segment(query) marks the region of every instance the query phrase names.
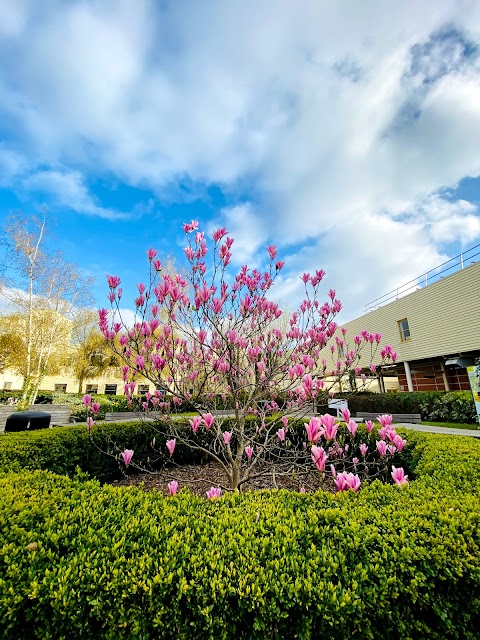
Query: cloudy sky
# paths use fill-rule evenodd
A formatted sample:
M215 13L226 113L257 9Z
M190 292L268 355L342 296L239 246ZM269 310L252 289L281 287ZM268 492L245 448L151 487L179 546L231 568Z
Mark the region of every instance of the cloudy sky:
M38 1L2 0L0 9L0 224L13 209L35 214L44 203L55 220L56 244L89 275L96 275L95 296L99 305L105 305L105 273L120 275L127 286L143 280L146 250L151 246L182 261L182 222L197 218L205 230L224 224L235 238L234 257L238 264L263 265L266 245L276 244L287 265L277 295L290 303L301 296L299 273L324 268L326 289L333 287L344 304L344 320L360 315L367 302L480 242L480 3L475 0L335 0L166 0Z

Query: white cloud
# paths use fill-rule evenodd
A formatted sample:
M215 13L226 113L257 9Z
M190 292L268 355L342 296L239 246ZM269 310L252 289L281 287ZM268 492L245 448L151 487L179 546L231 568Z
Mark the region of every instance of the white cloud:
M14 178L15 178L25 170L26 164L24 159L21 154L18 153L14 150L6 148L4 144L0 144L0 186L8 187L12 182Z
M34 161L51 167L26 178L23 186L55 193L58 203L87 214L113 218L119 215L93 199L85 185L90 172L111 172L116 178L161 193L180 177L203 184L215 182L249 203L224 209L219 216L235 237L238 262L256 262L262 247L272 242L292 253L297 244L305 246L291 257L280 287L290 298L298 288L292 272L323 267L333 275L328 284L346 292L349 307L358 311L364 302L443 261L442 243L471 242L479 237L478 210L467 203L452 203L440 194L454 187L466 176L480 176L480 69L473 46L480 44L480 4L453 0L334 2L274 0L219 3L213 0L158 3L121 1L115 2L50 3L48 11L34 3L6 3L4 26L9 35L0 52L16 62L0 74L0 109L21 138ZM4 158L13 173L22 169L12 155Z
M129 218L128 214L99 206L89 193L87 188L83 182L83 177L79 172L75 171L42 171L31 175L23 181L23 186L28 190L48 193L53 197L56 204L61 207L67 207L76 211L82 214L97 216L105 219L114 220Z
M232 258L233 264L238 265L247 264L252 267L258 267L267 256L266 247L263 255L259 255L261 245L268 234L262 219L251 203L247 202L236 206L225 208L221 211L220 218L215 227L221 226L226 228L230 237L234 237L234 244L232 250Z

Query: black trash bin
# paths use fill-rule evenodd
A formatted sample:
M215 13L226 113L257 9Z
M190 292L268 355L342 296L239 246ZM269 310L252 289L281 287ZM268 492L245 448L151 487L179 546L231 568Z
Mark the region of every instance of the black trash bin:
M29 411L25 411L21 412L16 412L11 414L7 419L5 427L5 432L15 432L27 430L34 430L48 428L50 425L51 415L45 412Z

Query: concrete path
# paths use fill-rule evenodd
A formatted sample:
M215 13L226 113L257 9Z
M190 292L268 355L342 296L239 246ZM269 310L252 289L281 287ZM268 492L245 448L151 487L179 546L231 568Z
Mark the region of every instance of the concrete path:
M475 429L472 425L472 429L458 429L445 427L441 427L422 424L410 423L394 423L394 426L402 427L416 431L428 433L442 434L446 435L465 436L480 438L480 429ZM302 420L308 420L315 415L310 414L302 417ZM362 423L358 421L360 425Z
M460 436L466 436L480 438L480 429L458 429L411 423L395 423L395 425L416 431L431 433ZM308 421L314 414L309 415L302 417L302 420ZM86 422L77 422L76 426L86 426ZM226 412L222 412L223 416L233 415ZM182 419L182 416L175 416L176 419ZM110 424L103 421L98 421L102 424ZM126 421L131 422L131 418ZM216 414L219 415L220 411ZM116 422L121 422L120 420Z
M421 424L405 423L395 423L395 426L399 426L416 431L431 433L450 435L461 436L468 436L473 437L480 438L480 429L459 429L426 425Z

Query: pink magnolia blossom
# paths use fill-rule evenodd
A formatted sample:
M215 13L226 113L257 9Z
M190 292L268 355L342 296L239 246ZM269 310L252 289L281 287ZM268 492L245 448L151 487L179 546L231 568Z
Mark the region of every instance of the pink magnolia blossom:
M183 229L185 233L192 233L192 232L197 230L198 228L198 221L196 221L192 220L191 223L184 223L183 225Z
M337 477L335 478L335 482L338 491L344 491L349 488L349 485L347 481L347 475L348 475L346 471L342 471L341 473L337 474Z
M211 487L211 489L210 490L206 492L207 498L211 499L220 498L222 491L220 488Z
M323 448L313 445L311 449L311 456L314 463L317 469L322 472L325 470L326 461L327 459L327 455Z
M351 414L349 410L347 409L341 409L341 413L344 421L347 425L349 423L351 416Z
M223 449L227 474L231 471L232 461L228 454L231 436L212 414L220 393L226 393L234 409L237 428L242 428L250 398L255 397L258 384L269 394L272 411L279 410L274 401L276 394L285 393L286 412L304 406L309 398L317 398L321 387L334 396L329 384L316 378L329 376L327 361L320 356L338 336L344 351L341 361L333 363L334 376L342 377L359 364L361 348L366 348L372 355L376 348L375 335L367 332L358 345L347 340L333 319L341 307L333 289L329 290L327 301L321 304L318 285L325 272L306 273L302 276L306 292L305 299L282 327L275 322L282 312L269 293L283 263L278 260L276 248L272 245L267 248L269 258L263 271L243 265L236 273L224 270L230 260L233 240L224 229L215 230L211 241L198 229L198 221L184 224L188 273L156 273L156 251L148 250L148 277L138 279L137 318L131 326L123 327L113 312L99 310L99 325L105 337L124 362L123 377L127 399L131 406L139 372L152 384L161 380L170 398L145 398L145 408L169 425L171 411L187 400L200 414L190 420L190 440L203 425L214 434L205 433L207 451L213 456ZM319 467L325 467L322 457L337 461L340 469L356 454L362 461L357 444L349 437L337 447L335 443L339 426L333 416L327 415L306 421L306 432ZM267 457L287 439L288 419L284 415L275 433L258 418L252 426L252 439L238 443L243 465L263 456ZM110 276L111 310L118 306L118 281ZM350 433L356 437L358 428L347 410L342 415ZM253 439L257 425L259 442L258 446ZM393 433L387 441L395 446ZM321 455L320 438L326 451Z
M301 487L299 492L302 494L305 494L306 492L306 491L305 487Z
M322 424L319 418L314 417L310 419L308 424L304 422L309 442L317 442L320 437L324 431Z
M397 435L396 432L394 428L392 428L387 431L386 436L392 443Z
M174 438L172 439L171 439L166 442L166 446L170 454L170 456L172 456L174 452L176 444L176 439Z
M396 467L392 465L392 470L391 475L395 483L396 484L400 486L406 484L408 484L408 475L405 475L404 470L403 468L396 468Z
M152 248L151 248L146 252L147 254L147 256L150 261L154 259L156 257L157 253L157 251Z
M365 457L368 449L368 446L364 443L362 443L359 448L361 453L362 457Z
M208 429L213 425L214 421L214 416L210 413L208 413L203 415L203 422L206 428Z
M397 448L400 453L404 448L407 443L407 440L402 438L398 433L394 438L393 443Z
M371 420L366 420L365 423L366 428L368 433L372 433L371 432L373 429L374 424L373 423Z
M99 413L100 409L100 404L97 402L93 402L91 406L93 414L95 415Z
M128 467L132 459L134 452L135 451L131 450L125 449L121 454L121 456L126 466L127 467Z
M178 482L174 480L170 482L169 482L167 486L168 486L169 494L170 496L174 496L177 493L178 489Z
M389 428L385 426L386 427L381 427L378 431L378 433L379 437L383 440L385 440L388 434L389 430Z
M193 418L189 420L189 422L191 426L194 433L196 433L202 422L202 418L199 416L194 416Z
M83 404L87 407L91 405L91 395L89 394L85 394L82 400Z
M394 445L388 445L388 450L391 455L394 455L397 449L396 448Z
M385 414L377 417L378 422L380 423L382 427L387 427L391 426L392 422L392 416L390 415Z
M267 247L267 249L270 259L273 260L276 258L277 254L277 250L275 246L271 245Z
M88 431L90 432L95 423L94 419L90 416L88 416L86 422Z
M329 414L323 414L320 419L322 424L324 428L324 434L323 434L327 441L334 440L336 436L338 428L338 424L335 423L335 418Z
M347 428L350 433L353 436L351 437L355 437L358 428L358 424L352 419L350 419L347 424Z
M213 232L212 236L214 241L218 242L228 233L225 227L221 228L219 228Z
M383 440L381 440L376 442L376 446L379 453L381 457L384 457L386 455L387 451L387 445L385 441Z
M117 288L121 281L119 277L117 276L113 276L107 275L107 280L108 286L112 289L113 289Z
M359 490L361 483L359 476L352 473L348 473L344 471L344 472L339 473L335 479L335 483L339 492L347 490L352 488L356 493Z

